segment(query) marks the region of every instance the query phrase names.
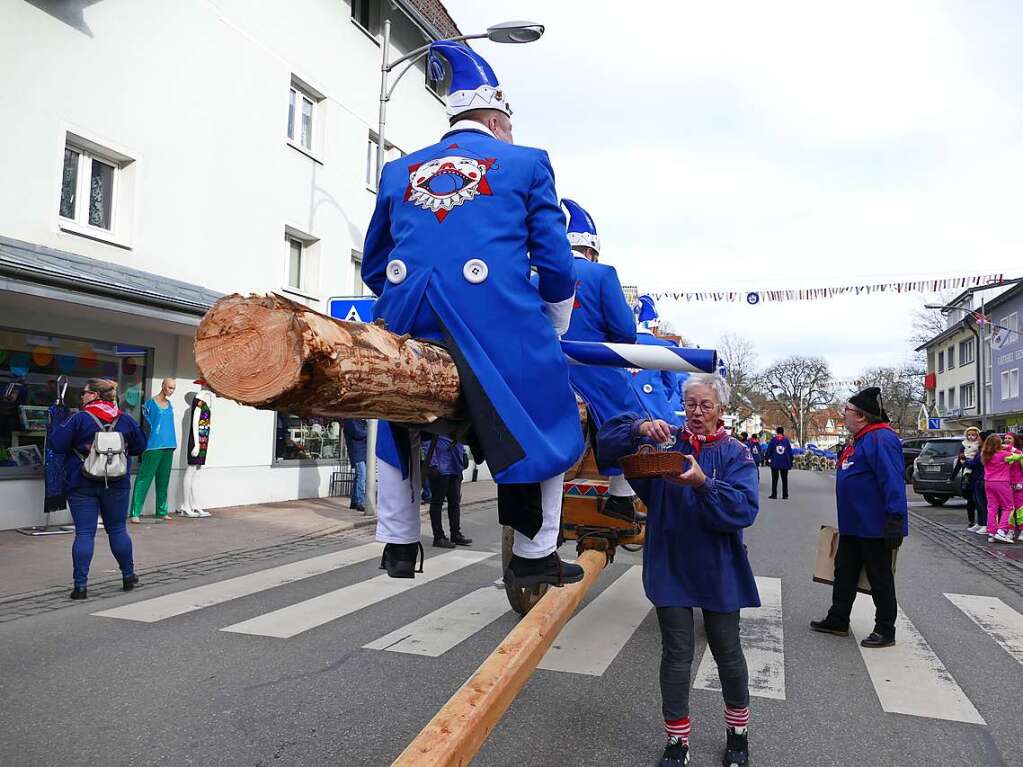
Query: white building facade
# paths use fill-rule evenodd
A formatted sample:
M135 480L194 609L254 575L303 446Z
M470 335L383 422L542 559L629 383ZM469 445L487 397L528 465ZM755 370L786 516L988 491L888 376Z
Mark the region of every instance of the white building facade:
M365 293L358 271L362 243L374 202L376 133L382 21L392 20L392 59L435 38L459 34L438 0L294 0L288 3L251 3L244 0L187 0L45 4L6 0L0 30L0 125L0 375L0 530L42 522L42 454L46 407L52 402L58 375L69 377L71 407L86 379L102 375L119 381L122 407L134 416L167 376L179 384L173 402L179 427L170 502L179 500L189 393L198 374L192 354L195 326L218 294L277 291L326 313L329 298ZM209 455L202 477L203 506L212 507L325 495L344 446L338 422L256 411L218 399L213 406ZM398 85L388 111L388 158L436 141L447 126L445 110L418 65ZM57 512L50 521L66 522L66 512Z

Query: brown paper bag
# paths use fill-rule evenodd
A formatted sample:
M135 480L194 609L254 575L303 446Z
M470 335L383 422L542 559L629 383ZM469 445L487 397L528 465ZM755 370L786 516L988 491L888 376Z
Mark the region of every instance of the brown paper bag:
M839 539L839 533L835 527L822 525L819 534L816 551L816 557L813 580L815 582L833 585L834 577L835 557ZM869 582L865 570L861 570L857 589L860 593L871 594ZM892 552L892 571L896 570L897 549Z

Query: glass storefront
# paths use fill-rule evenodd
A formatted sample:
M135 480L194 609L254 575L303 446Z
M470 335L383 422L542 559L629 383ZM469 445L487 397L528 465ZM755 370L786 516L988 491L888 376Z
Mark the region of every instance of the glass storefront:
M80 408L80 392L90 378L106 378L118 382L118 405L138 421L141 416L141 407L146 397L152 357L152 349L131 345L37 333L32 331L0 328L0 477L37 474L42 468L48 408L56 400L59 376L65 376L68 382L65 405L73 410Z
M345 451L341 420L335 418L317 417L305 418L279 412L276 417L275 462L293 460L328 460L334 462L341 462Z

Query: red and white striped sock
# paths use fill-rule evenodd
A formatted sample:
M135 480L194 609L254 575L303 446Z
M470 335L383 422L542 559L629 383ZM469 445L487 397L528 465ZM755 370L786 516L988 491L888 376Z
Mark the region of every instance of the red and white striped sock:
M734 729L739 733L745 732L749 722L749 707L739 708L735 708L725 705L725 716L726 726Z
M674 720L665 720L665 731L668 738L680 739L684 744L688 744L691 727L690 718L688 716Z

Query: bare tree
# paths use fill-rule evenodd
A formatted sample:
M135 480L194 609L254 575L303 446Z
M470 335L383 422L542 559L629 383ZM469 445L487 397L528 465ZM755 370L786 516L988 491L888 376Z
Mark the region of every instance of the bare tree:
M923 379L926 371L911 363L898 367L878 367L865 370L858 375L857 380L863 387L876 386L880 388L882 393L883 406L890 418L893 427L904 437L919 431L917 423L921 405L925 402Z
M732 394L730 409L740 420L744 420L762 408L764 398L759 386L758 357L751 341L744 337L727 333L720 340L718 347L719 356L724 361L726 368L726 378Z
M946 316L936 309L928 309L921 305L914 312L911 324L912 332L908 340L918 346L923 344L946 330L948 321ZM934 296L932 303L944 305L954 298L956 293L947 291Z
M834 402L832 376L828 363L822 358L793 355L768 367L760 377L760 384L770 402L784 414L795 431L799 444L803 444L808 414Z

